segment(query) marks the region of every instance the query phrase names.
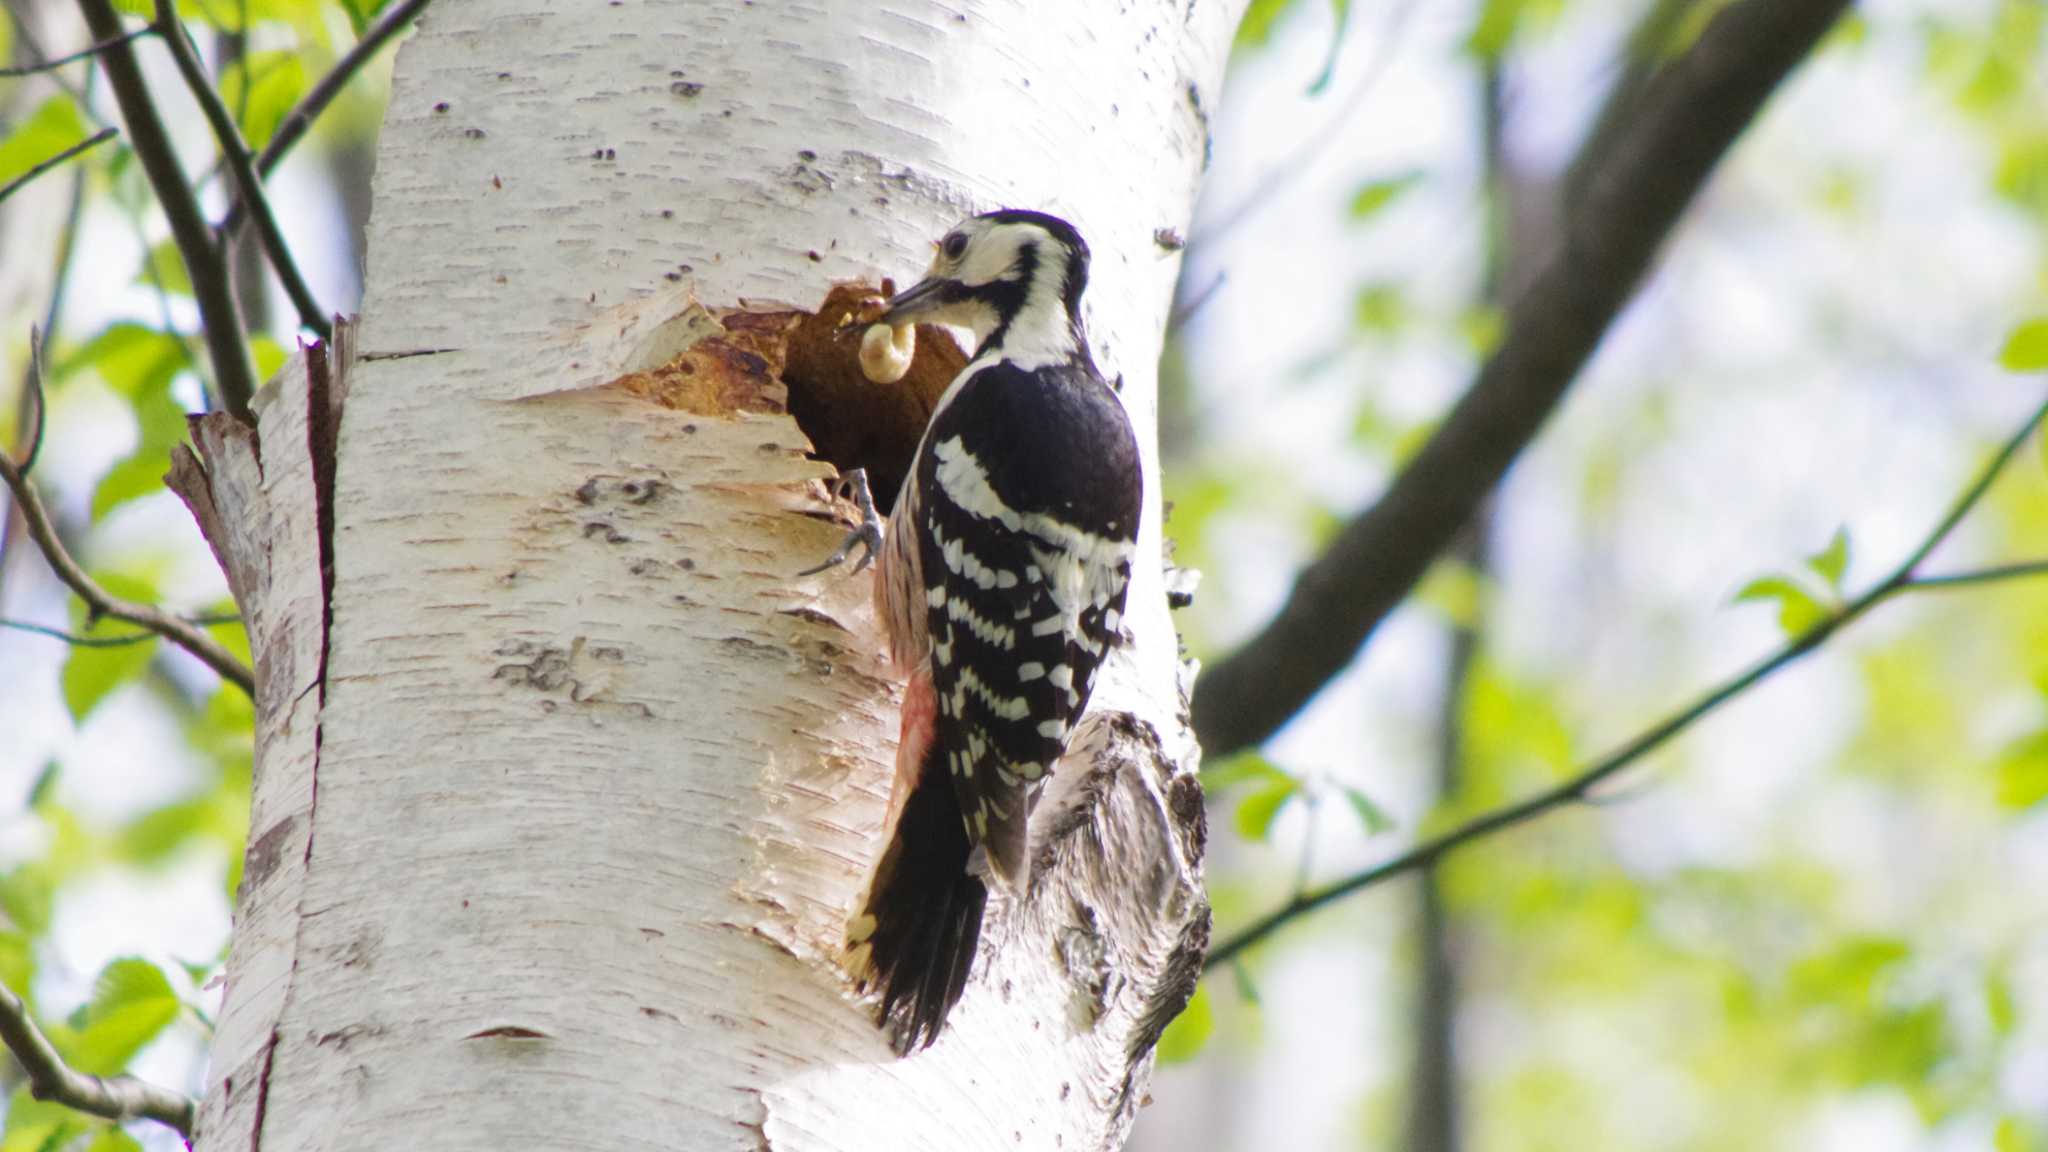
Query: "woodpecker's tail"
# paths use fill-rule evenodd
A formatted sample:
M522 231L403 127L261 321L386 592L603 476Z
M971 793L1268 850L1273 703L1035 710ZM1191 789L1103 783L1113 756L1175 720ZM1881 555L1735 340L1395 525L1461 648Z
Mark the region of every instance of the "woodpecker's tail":
M951 782L936 746L923 748L923 762L875 874L861 915L854 920L849 941L854 971L863 989L880 989L880 1020L900 1056L932 1044L964 989L977 948L988 892L984 881L967 870L971 847Z

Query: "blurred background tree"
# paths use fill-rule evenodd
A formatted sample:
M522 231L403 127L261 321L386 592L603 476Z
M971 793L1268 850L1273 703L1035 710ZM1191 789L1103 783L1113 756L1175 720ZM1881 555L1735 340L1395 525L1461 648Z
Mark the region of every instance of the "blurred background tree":
M1625 215L1676 168L1597 164L1649 125L1674 77L1743 74L1718 43L1801 62L1805 46L1736 36L1769 5L1702 0L1258 0L1241 29L1203 210L1190 233L1162 400L1171 537L1206 581L1180 622L1209 671L1194 706L1209 758L1217 964L1176 1027L1135 1148L2048 1149L2048 858L2048 580L2048 502L2037 416L2048 352L2048 6L2032 0L1883 0L1844 17L1776 93L1691 206L1616 320L1561 290L1607 269L1559 257L1577 240L1643 232ZM220 0L179 9L239 134L255 152L299 276L277 277L257 227L230 230L247 369L215 360L222 301L202 298L127 138L106 139L15 188L15 182L111 125L117 96L100 55L40 66L103 38L66 5L10 0L0 52L28 74L0 79L0 444L33 443L59 537L107 591L208 622L232 613L212 557L160 479L187 412L237 403L235 379L267 377L305 321L352 308L387 58L371 51L317 118L292 116L354 48L404 26L404 9L285 0ZM0 984L24 993L74 1067L196 1089L246 828L250 711L240 691L151 633L92 615L52 577L10 500L0 551L0 618L0 646ZM1558 336L1549 308L1605 339L1584 371L1553 372L1559 406L1488 442L1516 466L1475 518L1385 515L1423 460L1483 478L1487 452L1442 451L1454 405L1530 338ZM134 43L207 219L219 220L236 186L215 131L153 33ZM1 1150L174 1144L31 1100L13 1068ZM1301 608L1312 641L1270 626L1300 572L1362 537L1374 545L1328 589L1350 624ZM1748 123L1725 104L1677 103L1664 140L1697 143ZM1631 742L1731 683L1726 708L1638 756ZM1926 563L1903 569L1982 477L1991 481ZM31 323L44 331L42 406L29 388ZM233 650L239 627L203 625ZM1617 748L1614 774L1581 784Z

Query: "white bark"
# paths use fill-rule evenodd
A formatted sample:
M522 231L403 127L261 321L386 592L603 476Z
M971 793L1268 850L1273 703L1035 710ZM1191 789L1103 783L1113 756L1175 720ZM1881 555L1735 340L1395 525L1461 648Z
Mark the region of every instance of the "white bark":
M336 486L332 620L317 740L299 710L321 702L298 664L268 683L253 842L283 853L244 894L202 1148L1078 1149L1119 1147L1149 1072L1148 1039L1189 990L1208 924L1199 886L1200 806L1160 573L1154 366L1178 260L1154 235L1185 230L1237 0L883 5L439 0L400 56L379 158L360 356L349 379ZM817 305L831 279L914 277L933 238L962 214L999 205L1042 208L1073 219L1096 250L1088 307L1099 359L1123 386L1148 459L1148 514L1128 614L1135 641L1104 676L1081 741L1039 812L1040 880L1023 906L994 910L973 984L935 1049L898 1062L833 962L846 917L875 856L896 728L895 691L861 578L792 576L833 546L822 482L772 377L713 350L725 308ZM665 408L612 381L686 348L736 389ZM216 503L228 478L290 473L292 373L263 411L262 461L212 469ZM304 639L305 560L268 553L293 579L236 580L245 603L289 605Z

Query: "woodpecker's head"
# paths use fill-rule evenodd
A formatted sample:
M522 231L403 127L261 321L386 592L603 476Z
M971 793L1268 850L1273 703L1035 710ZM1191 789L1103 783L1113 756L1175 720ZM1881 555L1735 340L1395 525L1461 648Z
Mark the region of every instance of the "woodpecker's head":
M890 324L927 323L956 325L974 330L978 350L999 348L1012 359L1062 361L1086 350L1081 333L1080 300L1088 276L1089 250L1077 231L1062 219L1033 211L1003 210L966 219L936 243L937 251L926 278L891 299L883 319Z

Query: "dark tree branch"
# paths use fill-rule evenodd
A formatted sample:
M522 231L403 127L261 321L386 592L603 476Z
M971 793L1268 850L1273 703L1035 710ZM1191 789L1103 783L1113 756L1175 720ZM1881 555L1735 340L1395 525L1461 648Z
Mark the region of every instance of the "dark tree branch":
M92 636L27 621L0 618L0 628L25 632L59 640L71 646L89 648L111 648L124 647L159 639L159 633L148 630L111 636ZM234 615L212 615L184 618L186 622L200 627L213 626L240 622L241 617Z
M1404 598L1451 541L1551 413L1641 279L1659 247L1712 170L1782 80L1807 56L1847 5L1847 0L1741 0L1721 10L1689 50L1644 85L1638 110L1585 171L1583 199L1565 209L1560 244L1510 307L1504 341L1425 447L1378 502L1344 527L1329 549L1302 573L1286 605L1257 637L1203 673L1193 701L1193 723L1208 756L1225 756L1266 739L1351 661L1378 624Z
M153 33L155 29L151 26L144 26L121 34L113 38L95 43L85 48L58 58L42 60L29 66L0 68L0 78L16 78L47 72L77 61L91 57L117 44L121 44Z
M170 1127L189 1140L195 1117L195 1102L187 1096L125 1075L107 1078L81 1073L70 1068L30 1017L26 1004L10 990L0 985L0 1041L13 1054L27 1075L32 1098L54 1102L82 1113L119 1122L137 1118L151 1120Z
M1845 627L1889 599L1912 591L1986 584L2048 573L2048 562L2036 561L1943 575L1919 576L1916 570L1969 513L2048 414L2048 403L2043 403L2005 443L1908 558L1881 581L1751 667L1724 682L1555 787L1486 814L1428 840L1383 863L1293 899L1211 950L1206 964L1211 967L1228 962L1287 923L1329 903L1402 874L1429 866L1458 847L1564 806L1586 801L1594 789L1732 700L1819 647Z
M132 42L112 43L99 55L126 126L128 137L163 211L193 287L222 405L246 422L257 381L248 342L237 311L221 247L216 241L185 176L134 55ZM80 9L93 36L109 42L122 34L121 18L110 0L79 0Z
M122 620L157 634L184 649L253 698L254 674L202 628L153 606L124 600L105 591L70 555L57 534L37 491L9 457L0 453L0 479L11 491L31 536L58 577L87 604L89 619L107 617Z
M299 316L301 325L315 332L323 342L331 339L331 325L296 266L256 170L251 153L231 114L207 75L172 0L156 0L156 25L189 89L207 119L235 184L238 204L247 205L272 268L278 276ZM216 243L216 248L224 249L224 243Z
M362 38L298 103L279 125L271 140L256 158L255 167L258 174L266 178L361 69L390 41L410 24L427 5L430 0L404 0L389 7L365 33ZM238 231L248 211L239 196L230 207L221 227L223 234L231 237Z
M0 188L0 202L4 202L16 192L49 171L118 135L118 130L109 127L37 164Z
M1594 124L1588 131L1571 170L1564 177L1566 201L1575 202L1584 194L1584 176L1596 167L1598 159L1607 155L1619 133L1630 124L1648 84L1657 74L1681 27L1702 0L1656 0L1636 23L1625 46L1622 68L1605 100Z

